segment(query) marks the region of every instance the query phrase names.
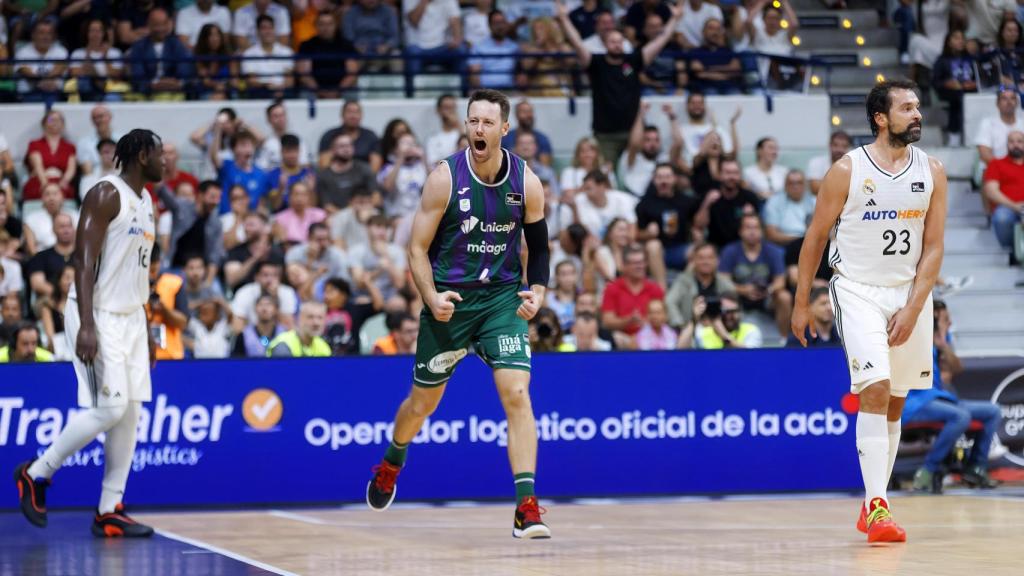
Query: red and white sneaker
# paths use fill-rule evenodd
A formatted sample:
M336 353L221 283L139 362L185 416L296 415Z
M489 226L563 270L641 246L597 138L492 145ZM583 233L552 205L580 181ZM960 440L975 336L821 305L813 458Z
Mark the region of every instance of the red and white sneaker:
M523 499L517 507L514 519L513 535L515 538L536 539L546 539L551 537L551 530L542 522L541 515L546 513L546 509L539 506L536 496L530 496Z
M900 542L906 542L906 532L894 521L890 512L888 502L881 498L873 498L871 502L871 507L866 516L867 539L869 543Z

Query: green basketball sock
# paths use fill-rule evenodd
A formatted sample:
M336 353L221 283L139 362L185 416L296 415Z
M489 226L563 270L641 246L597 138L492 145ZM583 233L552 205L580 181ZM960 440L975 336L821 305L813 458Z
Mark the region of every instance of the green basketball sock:
M388 462L399 467L403 467L407 457L408 443L402 444L392 441L385 454L384 459Z
M517 503L521 503L526 497L534 496L535 478L535 473L530 472L515 474L514 477Z

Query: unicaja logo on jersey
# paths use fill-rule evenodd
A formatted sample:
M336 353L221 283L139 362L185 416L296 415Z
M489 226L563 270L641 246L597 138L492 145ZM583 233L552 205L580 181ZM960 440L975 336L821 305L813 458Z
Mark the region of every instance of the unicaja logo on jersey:
M465 234L469 234L476 226L479 222L478 218L474 216L470 216L470 218L463 220L460 227L462 232Z

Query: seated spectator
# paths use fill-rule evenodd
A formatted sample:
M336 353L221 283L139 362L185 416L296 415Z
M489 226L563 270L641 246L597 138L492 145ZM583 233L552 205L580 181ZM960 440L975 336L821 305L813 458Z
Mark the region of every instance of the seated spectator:
M156 339L156 359L184 359L185 350L183 334L188 322L189 310L182 286L184 282L180 276L170 273L161 273L160 249L155 245L151 257L149 275L151 294L145 307L151 333L159 335Z
M328 218L328 222L333 240L337 246L343 250L350 251L356 246L369 244L369 238L367 224L370 218L381 213L374 204L379 203L379 195L366 188L355 188L348 206L338 211Z
M706 224L707 210L701 210L701 203L694 197L684 192L678 184L679 180L688 185L688 179L684 176L677 176L672 166L666 163L656 165L652 182L647 191L636 207L637 225L636 237L639 242L658 242L664 254L663 259L665 266L674 270L684 270L687 265L689 248L696 237L702 238Z
M283 101L278 100L271 103L266 110L266 119L271 128L271 132L261 143L255 161L257 166L268 172L281 166L283 159L283 138L290 133L287 111ZM308 166L313 158L303 139L296 137L298 149L298 164L302 166Z
M476 46L490 36L489 19L489 15L494 9L495 0L475 0L472 7L464 9L462 19L462 26L465 42L469 47Z
M261 295L266 294L276 297L279 307L278 322L286 327L292 326L294 317L298 308L298 298L294 289L282 283L282 265L277 262L265 260L259 263L255 273L255 281L244 285L235 291L231 306L233 318L232 323L235 332L240 334L247 324L257 323L256 308L256 303Z
M240 77L238 61L233 59L227 36L222 28L215 24L206 24L200 30L194 49L196 78L197 82L196 91L200 98L212 100L225 100L231 96Z
M371 57L375 56L382 57L397 53L400 47L398 20L394 7L377 0L357 0L354 5L345 12L343 27L343 36L346 41L353 45L356 51L363 56ZM376 71L389 68L387 60L371 61L365 62L369 70ZM357 69L359 62L355 60Z
M316 171L316 193L322 208L332 215L347 207L355 192L359 190L369 192L376 188L376 177L367 163L354 157L355 149L351 136L344 133L338 133L330 150L331 158L327 165Z
M302 43L298 52L297 69L302 87L312 91L320 98L339 98L356 86L360 66L359 61L353 58L346 58L341 55L355 55L356 47L346 39L338 34L338 26L333 12L320 12L316 20L317 36ZM356 9L352 7L347 14L351 14Z
M51 108L44 116L42 121L43 137L30 142L25 157L25 165L30 175L22 192L22 201L41 199L43 185L53 181L59 185L65 199L75 199L75 191L71 184L77 173L76 147L64 138L65 122L63 114Z
M739 240L740 219L747 214L757 215L760 211L761 201L753 192L741 186L741 171L737 161L725 158L721 163L721 181L717 190L712 190L705 197L704 204L709 209L708 240L719 248Z
M150 34L151 30L148 16L153 10L158 8L164 10L169 16L173 11L173 3L169 0L136 0L131 2L120 2L114 19L116 36L116 44L123 48L129 47ZM173 22L168 23L172 26Z
M518 63L515 57L520 51L518 44L509 37L509 23L504 13L499 10L493 10L489 16L490 36L470 49L471 57L468 62L469 80L470 86L477 88L484 87L506 90L516 87L516 71ZM478 58L483 55L487 58Z
M543 132L536 129L535 122L535 113L533 105L527 99L521 99L515 107L516 128L510 130L502 139L501 146L507 149L512 149L515 145L517 135L521 132L530 132L535 136L538 152L537 156L541 163L551 167L553 150L549 137ZM579 179L582 183L582 174Z
M8 254L14 252L8 247L15 242L10 237L6 231L0 228L0 299L9 294L20 294L24 289L24 283L21 263L17 260L8 256ZM0 219L2 219L2 213L5 208L0 207Z
M346 254L339 248L332 245L328 227L324 222L318 222L310 225L307 242L293 246L286 254L285 259L286 264L298 263L303 265L311 271L315 279L338 277L344 279L349 279L349 265Z
M353 331L354 325L352 315L348 309L349 300L351 296L351 286L345 279L337 277L327 278L323 288L323 298L326 309L325 329L324 336L331 348L332 354L336 356L353 354L358 352L358 343Z
M451 70L458 69L458 61L451 58L461 55L463 50L463 36L458 2L454 0L402 0L401 5L405 38L405 53L413 57L406 60L407 88L411 88L412 77L420 72L425 66L439 65Z
M18 179L14 162L11 154L10 147L4 135L0 131L0 193L6 194L7 200L5 204L8 210L13 210L14 206L13 197L13 193L17 185Z
M575 61L571 58L545 55L552 54L567 53L572 51L558 25L549 17L541 17L530 22L531 42L524 45L521 51L523 55L540 54L544 55L524 58L519 61L521 73L525 78L524 93L529 96L544 97L563 97L572 93L573 86L570 72Z
M199 187L199 180L192 174L178 167L179 154L177 146L173 143L169 142L163 144L163 157L164 163L163 180L159 183L146 185L153 197L154 205L158 205L159 199L156 190L160 184L165 185L168 189L173 191L178 189L179 184L184 183L188 183L196 191ZM161 212L166 211L166 207L161 206Z
M964 34L961 30L951 30L946 37L942 54L935 63L933 69L933 84L939 98L949 103L949 111L946 129L949 146L963 146L963 94L977 92L977 78L973 59L967 52Z
M597 14L595 20L594 31L590 36L585 36L580 32L583 47L592 55L606 54L607 50L605 42L608 35L612 32L618 30L615 18L610 11L601 10ZM633 43L622 35L623 54L631 54L634 50Z
M784 249L784 261L786 268L786 279L787 289L794 295L798 281L798 272L799 256L804 240L803 236L790 242ZM835 272L828 263L828 258L823 257L812 281L812 288L823 287L827 287L830 280ZM831 244L827 242L823 252L826 255L831 255Z
M639 247L630 247L625 252L623 257L624 265L621 277L610 283L605 288L601 307L602 313L602 325L610 330L622 332L633 338L641 328L646 317L648 303L652 300L664 300L664 290L656 283L647 278L647 258L643 249Z
M598 286L603 286L608 282L614 281L622 272L625 268L625 255L628 248L636 244L636 227L622 218L614 218L607 228L603 245L598 248L594 256L594 261L600 281ZM649 240L644 247L646 253L648 257L650 275L655 282L664 289L666 285L666 273L661 244L656 240Z
M707 136L714 132L718 138L719 156L735 156L736 133L736 125L742 110L739 106L730 120L729 131L725 130L715 122L713 115L709 118L707 111L705 95L692 89L687 96L686 103L687 118L680 124L684 142L684 159L687 164L693 164L694 171L694 187L703 194L704 190L698 187L696 173L696 157L702 150L707 142ZM717 180L717 172L713 175Z
M715 3L708 0L689 0L683 3L683 13L676 27L676 42L687 49L699 48L702 43L703 34L707 21L712 20L725 21L724 15L721 8Z
M670 105L663 105L663 111L669 119L672 133L672 143L670 151L663 150L659 130L655 126L645 124L645 116L649 108L649 103L643 102L632 127L626 149L618 161L618 171L619 177L628 192L639 198L647 192L658 163L666 163L679 166L683 144L682 135L676 122L676 117Z
M678 333L667 324L668 319L665 302L661 300L650 300L647 307L647 320L636 336L637 350L672 350L677 347Z
M222 359L230 356L231 346L230 308L226 301L214 298L198 300L195 315L189 320L185 338L186 346L194 358L201 359Z
M816 197L824 177L833 164L843 157L852 147L852 138L845 132L840 130L832 133L829 142L829 153L814 157L809 162L806 174L810 187L812 195ZM1024 130L1024 124L1020 127Z
M582 191L584 177L592 170L605 170L607 166L606 160L602 157L596 140L590 137L584 137L577 141L571 163L562 170L559 182L559 188L563 195L568 194L574 194Z
M129 54L130 76L134 91L147 96L158 96L181 97L186 85L194 76L192 56L189 51L172 32L173 24L167 12L160 7L148 12L148 34L131 45Z
M812 289L810 296L810 303L811 319L816 335L812 335L810 326L806 329L805 336L807 347L842 346L830 300L829 288L820 286ZM793 333L789 333L786 343L786 347L797 347L801 346L800 342Z
M735 154L724 152L721 135L717 132L710 132L703 139L699 150L693 159L691 183L699 198L706 199L710 191L717 188L721 185L722 175L722 163L735 158Z
M560 196L557 192L557 181L555 172L551 167L540 162L538 155L538 148L535 134L531 132L521 131L516 134L515 144L512 152L524 159L529 167L538 177L542 182L547 182L550 187L555 182L553 197Z
M20 292L10 292L3 296L0 296L0 344L5 346L13 341L13 333L23 321L23 306Z
M764 208L765 230L765 236L771 242L783 247L795 240L803 237L814 213L817 198L807 193L805 180L802 172L798 170L790 170L785 179L785 194L773 194L767 201Z
M528 334L531 353L542 352L573 351L565 348L563 341L563 331L559 319L554 311L546 307L541 307L528 324Z
M641 45L656 37L645 35L645 28L648 18L653 15L661 18L662 22L667 22L672 15L667 4L661 0L640 0L632 4L627 11L623 19L624 26L623 33L626 38L633 43Z
M990 162L984 174L983 194L995 207L991 217L993 230L1001 246L1012 249L1014 238L1014 227L1020 223L1024 214L1024 131L1010 131L1007 141L1008 155L1004 158L999 158ZM1011 263L1014 256L1011 251Z
M699 316L695 317L693 312L697 305L697 299L701 300L701 308L710 300L718 300L723 293L731 293L736 290L729 274L719 272L719 261L716 247L707 243L700 243L694 247L692 254L692 266L674 279L665 301L670 325L682 328L701 320Z
M629 194L618 190L610 190L609 176L597 169L585 175L583 186L583 194L577 194L569 198L563 198L560 219L563 223L578 223L583 225L589 233L599 238L604 237L607 228L613 219L621 218L634 225L636 221L635 207L637 203L636 198Z
M314 205L311 191L304 181L294 182L289 192L289 207L274 216L273 235L277 241L288 245L305 243L308 239L309 229L312 224L323 222L326 218L326 212Z
M331 357L331 349L327 342L322 337L325 319L325 306L318 302L304 302L300 308L296 328L278 335L270 344L267 353L268 357L280 358L285 357Z
M1011 131L1017 131L1024 132L1024 114L1017 114L1020 104L1020 100L1016 90L1012 87L1003 87L997 93L996 107L998 114L984 117L981 121L974 140L982 166L986 166L995 159L1007 156L1007 139Z
M202 254L193 253L184 257L185 265L182 271L184 282L181 289L181 295L185 302L190 317L194 317L199 304L205 301L223 299L220 289L214 284L208 283L208 263Z
M105 21L97 19L88 20L85 30L85 46L71 52L70 76L76 80L77 92L83 101L116 101L121 99L120 94L107 89L113 87L113 82L122 79L124 70L123 52L110 44L111 32ZM117 140L108 134L107 137Z
M203 28L208 25L215 25L221 31L230 30L232 22L232 13L226 6L219 5L213 0L196 0L193 4L183 7L176 13L175 30L181 42L190 49L196 46Z
M784 190L786 177L789 172L788 168L777 163L779 152L778 144L774 138L768 137L758 140L756 147L756 162L743 170L744 182L763 200L767 200L778 192Z
M227 287L234 291L243 285L254 281L256 271L263 262L272 262L283 267L284 263L284 254L279 247L273 244L270 232L271 229L268 216L260 212L251 212L246 215L243 225L245 230L246 239L245 243L239 245L229 251L224 265L224 277Z
M82 175L79 180L79 189L78 196L84 200L87 192L95 186L103 178L109 176L118 175L120 171L115 164L114 156L116 149L116 142L110 139L103 139L97 144L96 149L99 153L99 159L98 163L90 173ZM47 188L52 187L56 188L58 192L60 202L63 203L63 196L59 188L56 184L48 184ZM44 187L44 206L46 192Z
M563 346L566 351L588 352L593 351L603 352L612 350L612 343L602 338L599 333L600 329L597 316L592 312L578 310L570 333L563 338Z
M687 69L687 64L685 60L678 58L673 54L684 51L683 46L670 39L661 50L659 50L641 73L641 81L645 94L677 94L681 95L688 82ZM665 28L667 20L655 13L648 13L644 24L643 35L646 39L654 39L661 35ZM645 45L650 40L645 40Z
M271 17L274 25L274 35L277 43L286 46L290 45L291 27L291 19L287 8L270 0L253 0L250 4L237 9L234 14L233 25L231 31L233 38L233 43L236 48L243 51L260 42L258 31L258 17L265 15Z
M67 64L68 52L56 39L56 29L52 20L38 20L32 29L31 42L23 46L15 52L14 59L15 72L19 79L18 92L23 101L32 102L59 99L62 90Z
M268 203L271 210L277 212L283 210L289 203L290 198L287 191L296 183L303 182L309 190L314 190L316 186L316 174L309 165L301 163L301 143L298 137L292 134L285 134L282 138L282 161L281 165L271 170L268 175L268 179L274 186L268 198Z
M373 355L386 355L415 354L420 322L407 313L390 313L386 316L385 323L389 334L375 341L372 351Z
M232 156L226 158L216 146L210 146L209 151L210 159L217 171L221 189L230 190L237 185L241 185L250 196L249 210L254 210L267 204L269 195L275 184L270 179L267 173L255 165L255 155L257 144L257 138L247 130L236 130L231 142ZM226 213L230 207L230 198L224 195L218 208L220 213ZM217 123L214 130L214 142L219 141L221 137L222 125Z
M780 334L786 334L789 327L793 301L792 296L785 288L785 268L782 249L770 243L764 242L761 220L756 214L746 214L741 217L740 232L740 240L727 245L723 250L719 270L731 275L744 310L753 310L773 313Z
M269 345L277 336L288 330L279 322L279 311L277 298L269 294L262 294L257 299L255 306L255 322L248 323L236 337L231 353L231 357L238 357L259 358L266 357Z
M351 275L356 289L354 300L355 304L364 304L370 302L382 304L395 297L405 287L407 275L407 262L405 251L398 246L388 241L388 219L381 215L370 217L368 224L369 243L352 247L348 255L351 268ZM374 305L375 309L380 309L381 305Z
M379 151L379 139L373 131L361 126L363 115L361 104L355 100L347 100L343 105L341 111L342 124L325 132L319 143L318 150L318 165L323 168L330 162L332 155L332 148L337 136L343 132L351 138L354 149L354 158L367 163L374 172L378 171L382 165L383 161Z
M582 38L586 38L594 34L598 15L602 13L601 3L597 0L583 0L578 7L570 11L569 16L570 21Z
M61 273L59 280L56 284L54 292L51 296L37 299L34 305L35 313L42 328L42 336L45 336L46 348L53 352L55 360L71 360L74 352L70 350L65 336L64 321L64 314L70 290L74 282L75 268L67 265Z
M41 250L28 261L25 271L29 280L29 285L35 297L44 297L53 295L61 274L65 267L69 265L75 249L75 228L72 217L67 214L59 214L53 218L53 230L56 236L56 244L50 248Z
M31 324L23 323L13 330L10 344L0 348L0 363L33 362L53 362L53 356L49 351L39 346L39 331L37 327Z
M230 205L230 211L219 216L223 233L223 242L226 250L231 250L240 244L245 242L247 238L245 226L246 218L249 213L249 195L241 185L235 185L228 193Z
M554 286L546 292L544 305L555 313L562 329L567 331L571 328L575 314L575 303L580 282L580 272L573 260L562 260L555 265Z
M932 308L935 322L932 375L933 387L926 390L911 390L906 400L902 414L903 423L908 424L916 422L942 422L943 426L927 455L923 466L916 471L913 481L914 490L933 491L934 476L940 473L942 464L959 439L967 430L973 420L979 420L983 426L965 460L963 478L965 483L972 487L993 488L999 484L988 475L988 458L991 445L1001 422L1001 411L999 406L990 402L960 399L951 389L952 379L963 370L962 362L953 349L950 331L951 322L949 312L944 302L937 300Z
M442 94L437 100L435 109L441 125L441 130L433 134L427 139L425 148L427 164L432 167L460 149L456 146L459 138L464 132L464 128L460 120L455 96L451 94Z
M93 132L79 139L75 144L76 152L76 158L80 166L82 175L91 174L100 163L100 155L98 151L98 145L103 140L109 140L115 143L121 138L122 133L113 131L112 124L112 114L109 108L102 103L93 107L90 113L90 117L94 128Z
M0 233L5 234L8 241L6 245L0 245L0 255L12 258L33 255L37 250L34 236L29 228L25 226L22 220L11 214L10 203L11 196L4 189L0 188ZM6 246L7 250L2 249Z
M690 70L691 84L697 89L706 94L728 95L737 93L741 87L741 63L729 46L722 20L712 19L706 21L703 31L703 41L699 48L703 52L701 56L690 61Z
M60 41L70 52L82 47L84 43L83 34L91 21L98 21L108 25L113 20L113 2L109 0L92 0L85 2L78 0L47 0L46 4L55 4L57 8L57 35ZM0 25L2 25L2 16L0 16ZM4 37L4 33L0 32L0 37ZM109 39L113 39L111 33Z
M37 210L28 214L24 223L31 230L36 242L37 249L44 250L53 246L57 243L55 231L55 220L58 215L65 214L71 217L73 227L77 228L78 218L77 211L64 209L64 199L59 186L55 183L47 183L43 189L42 210Z
M261 14L257 19L258 41L244 50L241 70L246 83L246 92L250 98L283 98L291 93L295 81L293 73L294 65L292 49L282 43L278 43L275 34L273 18Z
M421 192L428 175L424 153L412 132L399 136L392 154L386 154L387 160L377 178L384 195L385 212L390 217L401 217L414 213L419 205Z
M706 318L705 322L695 325L692 331L693 347L700 349L746 348L758 348L762 346L762 335L760 329L752 323L744 322L738 296L734 293L726 293L721 295L718 305L719 310L715 311L712 305L714 301L702 302L703 307L694 309L694 316ZM680 348L689 348L685 330L680 339Z
M1008 17L1004 14L1002 19L994 48L996 64L1000 73L999 83L1003 86L1020 86L1024 67L1021 56L1020 51L1024 38L1022 38L1022 28L1020 22L1014 17Z

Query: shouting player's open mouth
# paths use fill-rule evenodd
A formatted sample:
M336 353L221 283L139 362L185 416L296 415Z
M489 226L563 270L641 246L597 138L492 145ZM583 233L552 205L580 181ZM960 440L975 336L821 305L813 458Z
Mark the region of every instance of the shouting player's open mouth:
M474 138L471 142L471 146L472 152L474 157L480 159L484 158L487 151L488 147L486 140L482 138Z

